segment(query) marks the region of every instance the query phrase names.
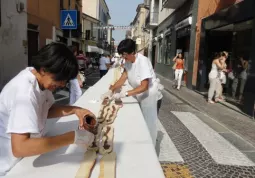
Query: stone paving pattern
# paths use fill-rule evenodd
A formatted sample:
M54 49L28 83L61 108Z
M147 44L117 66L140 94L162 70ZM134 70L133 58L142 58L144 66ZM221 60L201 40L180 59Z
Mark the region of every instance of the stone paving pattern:
M194 136L181 122L176 116L171 113L171 111L182 111L182 105L177 105L170 101L168 97L164 97L163 103L160 111L159 118L162 124L165 128L180 154L184 160L185 164L187 165L192 176L196 178L251 178L255 178L255 167L236 166L220 165L216 163L205 149Z
M188 104L200 111L210 116L221 123L234 132L241 136L246 140L255 146L255 123L252 119L241 114L220 104L208 104L205 98L201 95L187 88L183 87L182 87L180 91L173 89L172 85L172 81L169 80L159 75L157 75L161 81L165 88L167 90L171 93L175 95L186 102Z
M169 96L164 96L161 110L159 116L161 122L184 160L185 163L167 162L161 162L162 168L167 178L201 178L205 177L226 178L255 178L255 168L253 167L227 166L216 164L209 154L185 126L170 112L173 111L190 112L194 113L196 109L222 122L231 129L245 137L248 140L255 144L255 133L254 129L255 124L244 116L229 109L224 108L224 106L218 104L216 105L208 105L203 97L197 93L193 92L186 88L182 88L180 92L172 89L171 83L167 80L161 78L161 81L168 90L178 96L177 98L172 95L169 99ZM93 85L98 79L98 72L88 76L86 88ZM185 102L178 99L178 98L185 99ZM187 103L193 106L193 108L187 105Z
M187 165L181 164L162 163L161 165L166 178L194 178L191 174L189 169Z

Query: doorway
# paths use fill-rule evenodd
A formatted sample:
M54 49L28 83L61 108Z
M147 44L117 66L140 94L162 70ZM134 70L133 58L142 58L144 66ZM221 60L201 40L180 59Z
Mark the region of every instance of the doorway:
M152 62L153 70L155 68L155 64L156 60L155 61L156 55L155 57L156 53L156 47L155 44L152 48L152 60L151 58Z
M38 27L38 26L30 24L28 24L28 29L27 33L28 41L28 66L31 66L32 57L36 55L38 51L38 47L39 39L38 41L39 32L37 31Z

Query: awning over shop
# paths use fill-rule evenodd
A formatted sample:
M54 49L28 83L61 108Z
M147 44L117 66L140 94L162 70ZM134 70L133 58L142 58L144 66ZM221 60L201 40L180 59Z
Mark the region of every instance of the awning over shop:
M100 48L97 49L99 50L98 53L100 54L104 54L104 50Z
M99 53L99 48L95 46L92 46L88 45L86 51L87 52L92 52Z
M110 55L110 52L105 50L104 51L105 56L106 55Z

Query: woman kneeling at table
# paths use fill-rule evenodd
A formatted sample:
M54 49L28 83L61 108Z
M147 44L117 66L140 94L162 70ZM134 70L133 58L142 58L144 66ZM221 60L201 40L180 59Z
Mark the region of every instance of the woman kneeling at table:
M71 144L78 144L87 147L93 142L94 138L93 134L85 130L92 126L89 125L83 121L84 117L89 116L95 118L94 114L89 111L89 110L73 106L61 106L53 105L54 101L52 92L58 88L65 86L66 82L76 77L78 73L78 66L76 58L66 45L59 43L51 43L40 50L37 55L32 60L32 67L28 67L23 70L8 83L6 85L3 89L0 95L0 176L5 174L23 157L33 156L49 152L64 146ZM45 129L46 119L71 115L74 114L79 118L79 124L80 130L73 131L60 135L52 137L44 137L45 133Z
M103 98L107 97L109 98L118 99L130 96L135 96L139 103L145 120L149 129L153 143L156 144L157 130L157 107L160 107L161 100L162 96L161 91L163 88L158 79L157 79L150 61L147 57L135 52L136 46L136 42L130 39L125 40L121 41L118 47L118 53L122 55L125 60L124 69L125 69L122 75L118 81L112 86L111 86L109 91L103 95ZM129 83L134 89L127 91L123 91L119 93L113 94L117 89L121 88L128 78Z

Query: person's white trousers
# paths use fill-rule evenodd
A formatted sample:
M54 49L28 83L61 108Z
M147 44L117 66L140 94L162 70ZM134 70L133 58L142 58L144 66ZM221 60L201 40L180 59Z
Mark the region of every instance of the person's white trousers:
M70 103L68 104L72 105L80 98L82 94L82 90L81 89L77 78L76 78L72 80L70 80Z
M182 69L176 69L175 72L175 79L177 82L177 89L180 89L181 85L182 77L184 70Z
M156 145L157 131L157 121L158 117L157 112L157 102L158 92L158 88L157 84L154 84L153 87L149 88L149 90L148 91L143 93L144 94L137 95L137 98L139 102L144 118L150 133L154 146Z

